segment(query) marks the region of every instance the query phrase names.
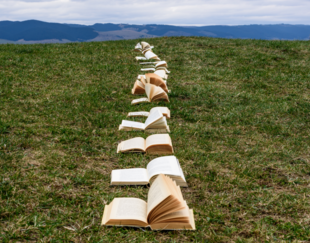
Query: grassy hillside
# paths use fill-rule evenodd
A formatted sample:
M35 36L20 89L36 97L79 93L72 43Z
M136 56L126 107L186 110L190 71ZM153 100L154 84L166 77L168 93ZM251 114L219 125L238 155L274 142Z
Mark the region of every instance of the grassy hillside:
M134 97L130 92L140 67L134 60L135 53L131 51L138 40L90 43L31 45L0 45L0 238L2 242L28 241L57 242L173 242L247 242L287 240L306 240L310 238L310 154L310 68L310 42L239 40L183 37L150 39L150 43L155 46L154 52L168 62L171 73L167 84L171 90L169 107L173 116L169 123L175 154L179 159L189 185L189 189L181 189L189 206L194 209L197 230L193 232L186 231L156 232L141 229L100 227L104 205L111 202L114 197L130 196L146 199L148 187L109 187L111 169L138 167L144 167L154 156L131 154L115 154L118 141L137 136L148 136L141 132L118 132L118 126L129 111L148 110L156 104L129 105Z

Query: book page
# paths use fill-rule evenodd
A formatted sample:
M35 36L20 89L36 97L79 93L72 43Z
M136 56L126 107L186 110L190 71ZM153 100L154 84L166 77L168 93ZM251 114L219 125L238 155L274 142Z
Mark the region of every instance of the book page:
M166 107L155 107L151 109L150 112L151 113L155 111L155 110L159 110L163 115L168 115L169 117L169 109Z
M170 144L168 145L172 146L171 139L169 135L170 134L155 134L146 138L146 149L151 146L154 145L163 145Z
M162 115L162 117L158 120L157 121L152 123L149 127L149 128L153 127L151 128L162 127L167 127L167 124L166 117ZM160 114L162 114L161 111Z
M139 116L148 117L150 113L149 112L139 111L137 112L129 112L127 116L129 117L133 116L131 117Z
M155 65L159 62L157 61L153 61L155 62L141 62L138 64L143 65L151 65L149 64L153 65L155 64Z
M145 57L138 57L138 56L134 58L137 60L147 60L147 58Z
M166 74L165 70L156 70L154 73L163 78L167 77L166 76Z
M159 120L163 117L163 114L158 110L153 111L155 112L150 113L150 114L146 120L144 124L145 124L145 129L147 129L149 125L150 126L153 123Z
M151 101L152 97L152 86L154 86L154 85L147 83L145 86L145 92L149 100Z
M137 79L140 80L142 76L145 80L146 78L146 76L144 75L138 75Z
M147 215L159 204L163 201L169 196L171 195L163 177L164 175L161 174L161 175L156 178L150 188L148 193L147 206Z
M179 169L179 166L177 160L175 156L162 156L164 157L160 157L153 160L147 165L147 168L149 179L156 175L161 174L170 175L181 176Z
M145 82L146 84L145 79L142 75L140 80L142 81L140 81L143 86L144 88L145 86Z
M174 219L174 221L178 221L178 218L183 218L183 222L185 218L185 222L187 217L188 221L189 221L190 213L188 206L185 201L185 208L175 212L167 214L162 217L160 217L156 219L156 223L164 222L165 220ZM181 221L182 223L182 220Z
M132 100L131 104L133 105L145 102L149 102L149 99L147 98L141 98L133 100Z
M156 57L158 56L151 51L148 51L144 54L147 59L150 59Z
M148 182L147 170L143 168L132 168L130 169L126 169L112 170L111 177L111 183L116 182Z
M121 142L122 146L121 147L121 151L125 151L137 149L141 149L141 150L145 151L145 139L141 137L138 137L134 138L127 140Z
M138 220L146 222L147 220L147 213L146 215L147 210L147 206L146 202L140 199L136 198L114 198L110 216L110 219L117 220Z
M155 71L155 68L142 68L141 71Z
M182 178L183 178L184 181L186 181L185 178L183 171L181 167L178 159L176 158L179 168L180 173Z
M161 66L167 67L167 62L165 61L161 61L157 62L157 64L155 66L156 69L158 67Z
M138 129L143 130L145 129L145 125L143 123L139 122L124 120L122 120L121 126L123 127L130 128L134 128Z

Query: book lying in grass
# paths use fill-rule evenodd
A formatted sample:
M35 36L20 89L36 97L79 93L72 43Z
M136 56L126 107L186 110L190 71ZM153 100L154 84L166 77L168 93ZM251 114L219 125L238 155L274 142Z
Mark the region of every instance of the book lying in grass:
M135 47L134 51L139 51L141 52L146 49L153 49L154 47L155 46L150 46L150 44L146 42L140 42L142 43L137 43Z
M169 99L167 94L161 87L151 84L146 83L145 86L145 92L147 96L147 98L142 98L136 99L131 102L132 105L135 105L140 103L156 101L160 100L164 100L168 102L169 102Z
M145 92L145 84L148 83L161 87L167 94L169 91L166 85L166 81L164 81L161 77L156 74L152 73L146 73L144 77L142 76L139 82L137 79L132 90L132 94L144 94Z
M151 184L156 179L159 174L164 174L168 176L173 180L181 187L188 187L182 170L178 160L175 156L162 156L164 157L159 157L149 162L146 169L142 168L121 169L117 170L112 170L111 177L111 185L144 185Z
M171 139L169 135L170 134L155 134L149 136L145 139L141 137L138 137L123 141L119 143L117 149L117 153L132 152L145 152L148 154L172 154L174 153Z
M195 230L195 225L193 213L193 210L188 207L186 201L184 201L182 193L179 186L170 178L162 174L160 174L154 181L150 187L148 194L147 202L137 198L114 198L110 204L105 206L101 225L113 226L149 227L153 230Z
M129 112L127 116L130 117L148 117L153 111L154 113L156 109L160 110L161 113L168 119L170 119L170 110L166 107L155 107L151 109L150 112L141 111L133 112Z
M145 122L146 123L137 122L133 121L123 120L120 126L119 125L119 130L132 131L137 130L141 130L153 132L170 132L169 127L167 124L166 118L159 109L155 109L148 117Z

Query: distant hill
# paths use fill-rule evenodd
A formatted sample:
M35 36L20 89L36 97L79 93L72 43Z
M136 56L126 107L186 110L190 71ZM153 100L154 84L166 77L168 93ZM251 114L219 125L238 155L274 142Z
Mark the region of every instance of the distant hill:
M214 26L207 26L197 27L193 26L187 27L183 26L161 25L152 24L145 25L114 24L110 23L102 24L98 23L89 26L76 24L68 24L50 23L34 20L30 20L20 22L4 21L0 21L0 43L55 43L74 42L116 40L126 39L145 38L167 36L201 36L223 38L258 39L275 40L273 39L286 40L310 40L310 25L290 25L286 24L268 25L251 25L229 26L220 25Z
M98 33L92 28L85 26L78 28L67 25L66 24L50 23L34 20L27 21L20 22L4 21L0 21L0 39L3 39L13 41L23 40L28 41L38 41L52 39L56 39L61 40L65 39L71 41L85 41L97 37Z

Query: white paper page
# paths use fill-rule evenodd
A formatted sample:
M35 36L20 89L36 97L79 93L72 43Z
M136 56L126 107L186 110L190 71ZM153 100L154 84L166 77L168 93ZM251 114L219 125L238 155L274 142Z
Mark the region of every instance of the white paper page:
M167 68L160 67L158 67L158 70L163 70L167 73L169 73L171 72L166 69Z
M155 71L155 68L142 68L141 71Z
M149 102L149 99L147 98L140 98L138 99L132 100L131 104L133 105L136 104L144 102Z
M167 123L166 118L164 115L162 118L153 123L152 122L152 127L161 126L161 127L166 126L167 128Z
M145 139L141 137L134 137L136 138L129 139L121 142L121 151L129 151L135 149L140 149L145 150Z
M152 178L155 175L157 175L161 173L166 175L170 175L181 176L180 169L178 162L175 156L162 156L164 157L160 157L153 160L147 165L147 169L149 178L148 179Z
M144 130L145 129L145 125L143 123L139 122L124 120L122 120L122 122L121 126L131 128L136 128Z
M167 66L167 65L166 61L162 61L158 62L155 66L155 68L159 66Z
M133 168L129 169L126 169L112 170L111 177L111 182L148 182L147 170L142 168Z
M148 51L144 54L147 59L150 59L157 56L157 55L152 52L152 51Z
M152 65L156 64L155 65L159 62L141 62L138 64L143 65L154 64Z
M169 135L170 134L156 134L152 135L146 138L146 149L151 146L154 145L160 144L161 145L167 145L167 144L171 145L171 139Z
M137 60L147 60L147 58L143 57L138 57L140 56L134 58Z
M140 80L142 76L145 80L146 78L146 76L144 75L138 75L137 79Z
M146 120L145 123L145 128L146 128L151 124L157 121L163 117L163 114L158 110L153 111L155 112L150 113L150 114Z
M168 108L166 107L155 107L151 109L150 112L151 113L156 112L154 111L158 110L163 114L168 114Z
M184 181L186 181L185 178L183 171L181 167L178 159L176 158L179 168L180 173L182 178L183 178Z
M130 116L128 117L133 116L141 116L148 117L149 116L149 112L139 111L137 112L129 112L127 116Z
M163 78L164 78L166 74L165 70L156 70L154 73Z
M135 47L135 49L142 49L142 47L140 43L137 43Z
M158 205L171 195L171 193L169 189L165 180L164 175L159 175L154 181L150 187L148 194L147 203L147 212L148 218L150 217L149 213Z
M113 202L113 206L111 211L110 218L115 219L126 220L126 219L130 220L131 219L140 220L145 222L146 220L147 205L146 202L140 199L136 198L114 198Z

